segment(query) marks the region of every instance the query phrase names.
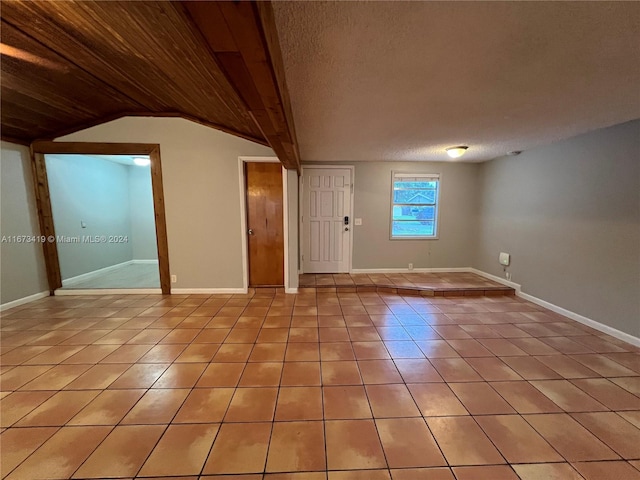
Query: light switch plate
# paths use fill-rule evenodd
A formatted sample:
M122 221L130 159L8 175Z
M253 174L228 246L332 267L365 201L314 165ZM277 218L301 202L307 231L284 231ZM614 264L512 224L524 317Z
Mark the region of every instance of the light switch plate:
M354 225L358 226L362 225L362 218L355 218L354 221Z
M504 266L509 266L510 262L510 254L504 252L500 252L499 257L499 263Z

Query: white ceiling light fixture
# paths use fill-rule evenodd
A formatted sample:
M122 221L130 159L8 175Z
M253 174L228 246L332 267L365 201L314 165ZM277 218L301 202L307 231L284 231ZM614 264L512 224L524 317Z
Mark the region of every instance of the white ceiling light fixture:
M445 149L449 157L453 158L457 158L461 157L465 153L468 148L468 146L458 146L454 147L450 147Z
M140 166L149 166L150 164L150 160L149 158L141 157L134 157L133 160L134 164Z

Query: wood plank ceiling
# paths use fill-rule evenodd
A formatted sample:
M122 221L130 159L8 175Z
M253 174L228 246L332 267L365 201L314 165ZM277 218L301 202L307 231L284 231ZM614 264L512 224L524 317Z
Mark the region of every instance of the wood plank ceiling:
M1 24L2 61L1 65L2 139L24 144L43 139L50 139L126 115L165 116L180 116L256 142L271 145L286 168L300 169L300 162L271 5L265 2L177 2L155 1L2 1Z

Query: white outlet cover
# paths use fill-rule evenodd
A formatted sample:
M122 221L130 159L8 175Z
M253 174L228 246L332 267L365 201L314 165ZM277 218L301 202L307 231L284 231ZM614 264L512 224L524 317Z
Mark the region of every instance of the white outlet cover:
M510 262L510 254L504 252L500 252L499 257L499 262L500 264L505 266L509 266Z
M358 226L362 225L362 218L355 218L354 221L354 225Z

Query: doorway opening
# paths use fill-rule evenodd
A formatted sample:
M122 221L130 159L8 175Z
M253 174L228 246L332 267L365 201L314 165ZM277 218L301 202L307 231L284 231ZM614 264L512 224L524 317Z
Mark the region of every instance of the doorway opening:
M160 289L160 282L149 155L104 155L46 154L45 158L63 289L117 289L121 288Z
M46 240L43 244L50 291L56 294L103 293L170 293L168 250L159 146L146 144L117 144L44 142L32 143L32 155L37 202L41 232Z

